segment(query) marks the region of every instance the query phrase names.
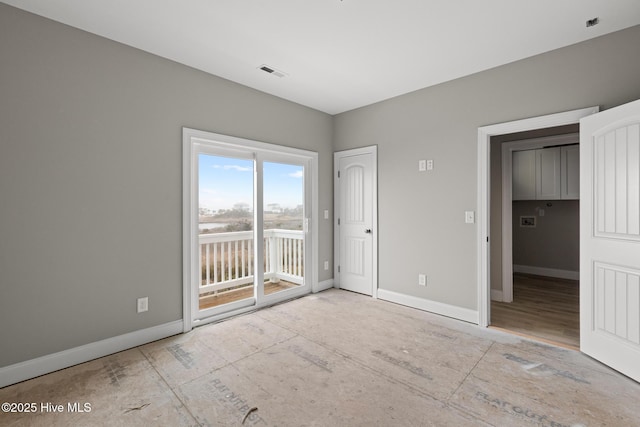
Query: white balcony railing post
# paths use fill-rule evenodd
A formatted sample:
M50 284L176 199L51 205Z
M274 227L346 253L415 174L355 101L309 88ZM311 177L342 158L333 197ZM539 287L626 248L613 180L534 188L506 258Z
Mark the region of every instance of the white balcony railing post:
M275 236L274 230L269 230L268 235L265 231L265 240L268 241L269 257L269 267L268 272L270 280L275 281L274 279L277 279L277 275L279 272L279 260L277 248L277 239Z

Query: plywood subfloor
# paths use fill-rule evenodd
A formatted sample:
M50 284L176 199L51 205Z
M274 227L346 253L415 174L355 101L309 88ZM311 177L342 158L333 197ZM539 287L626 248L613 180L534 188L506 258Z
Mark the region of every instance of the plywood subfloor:
M199 305L200 310L238 301L252 297L254 293L252 284L235 290L202 296L200 296ZM265 296L271 294L297 286L296 284L282 280L278 282L265 282L264 287Z
M355 427L374 426L512 427L589 426L640 426L639 384L581 353L528 340L516 336L345 291L332 289L224 321L65 369L0 390L0 402L36 403L35 412L0 413L0 425L37 427L66 426L281 426ZM47 404L64 406L62 411L53 412ZM92 411L81 413L73 408L84 408L87 403Z
M574 348L579 348L579 281L520 274L514 274L514 301L510 303L491 301L491 325L506 330Z

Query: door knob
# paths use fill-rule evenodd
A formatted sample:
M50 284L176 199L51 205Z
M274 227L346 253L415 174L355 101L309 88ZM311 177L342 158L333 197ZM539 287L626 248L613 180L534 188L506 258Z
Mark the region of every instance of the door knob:
M367 229L366 228L365 233L370 234L372 233L372 229Z

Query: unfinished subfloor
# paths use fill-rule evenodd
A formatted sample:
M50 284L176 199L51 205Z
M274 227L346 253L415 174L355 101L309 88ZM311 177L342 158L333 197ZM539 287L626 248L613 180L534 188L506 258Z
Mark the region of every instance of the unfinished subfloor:
M96 360L15 385L0 390L0 402L37 403L36 414L0 414L0 425L51 426L90 425L155 426L236 426L247 425L318 426L640 426L640 385L578 352L526 340L511 335L344 291L330 290L232 319ZM91 412L68 412L69 403L90 404ZM47 403L64 406L61 412L46 412Z

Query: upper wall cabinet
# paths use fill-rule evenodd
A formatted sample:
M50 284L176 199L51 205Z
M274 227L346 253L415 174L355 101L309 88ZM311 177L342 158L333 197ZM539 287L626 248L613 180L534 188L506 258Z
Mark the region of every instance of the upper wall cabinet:
M554 147L533 150L519 151L514 151L512 159L512 200L542 200L579 199L579 145L570 146Z
M553 147L536 150L536 200L553 200L561 198L561 151L560 147Z
M512 200L536 200L536 150L527 150L525 151L514 151L512 155Z
M579 145L561 146L561 199L579 199L580 188L579 157Z

